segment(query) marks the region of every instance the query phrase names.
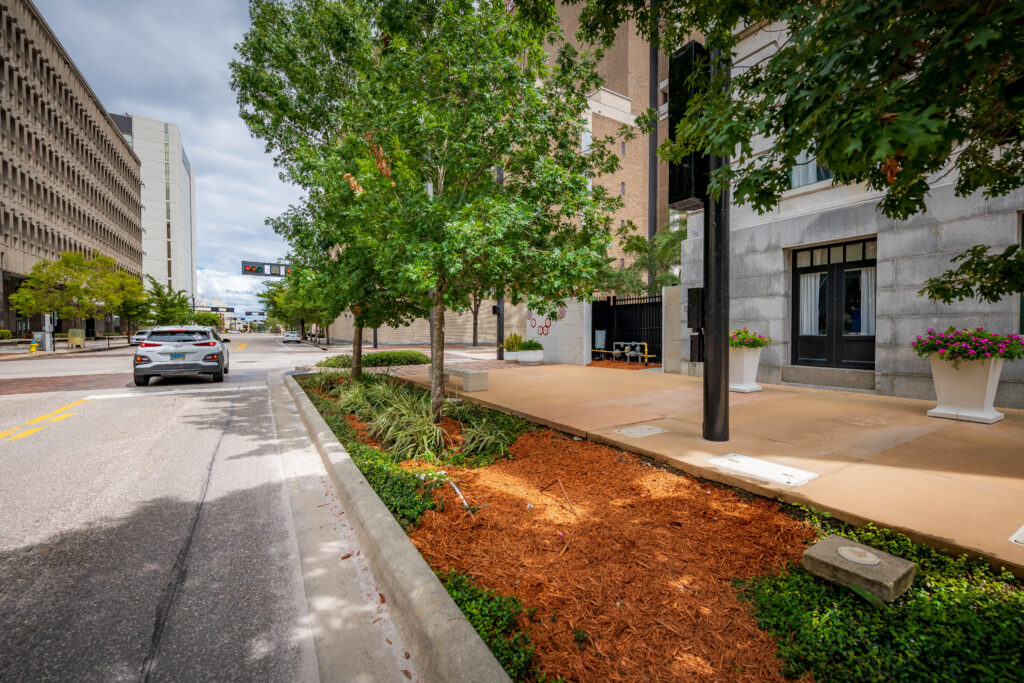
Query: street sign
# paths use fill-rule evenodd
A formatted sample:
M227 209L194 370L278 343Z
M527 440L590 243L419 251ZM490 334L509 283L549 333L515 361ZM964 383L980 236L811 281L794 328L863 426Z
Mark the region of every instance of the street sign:
M248 261L241 261L241 273L245 275L252 275L264 277L282 277L291 271L291 264L267 263Z

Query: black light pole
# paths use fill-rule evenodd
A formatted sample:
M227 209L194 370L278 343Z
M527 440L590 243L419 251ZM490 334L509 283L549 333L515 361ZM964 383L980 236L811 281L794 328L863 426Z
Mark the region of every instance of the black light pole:
M649 162L648 241L652 241L658 230L658 160L657 155L659 119L656 115L653 132L649 135ZM649 107L658 112L659 108L659 55L657 23L652 29L649 51ZM656 16L657 0L651 0L652 13ZM649 284L653 284L654 273L649 273Z
M497 298L497 360L504 360L504 354L505 350L503 346L504 340L504 293L503 287ZM504 182L503 169L499 166L496 170L497 180L500 186L503 190Z
M728 339L729 311L729 258L730 254L729 231L729 190L726 186L716 198L709 191L704 203L704 276L706 329L703 389L703 437L710 441L727 441L729 437L729 392L728 388L729 366ZM730 65L722 56L721 50L711 50L710 59L712 82L721 69L729 69ZM712 175L716 170L728 164L728 158L711 155L709 159L709 171Z

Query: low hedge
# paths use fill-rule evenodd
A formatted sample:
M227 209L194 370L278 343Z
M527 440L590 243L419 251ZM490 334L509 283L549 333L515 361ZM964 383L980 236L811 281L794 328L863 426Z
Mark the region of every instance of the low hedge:
M809 509L797 512L817 527L820 536L835 533L916 563L918 570L912 587L893 603L870 603L852 590L817 579L797 564L767 576L737 582L742 598L750 603L759 626L775 636L785 675L798 678L810 673L815 680L852 682L877 681L1019 681L1024 661L1024 583L1005 572L993 572L985 562L953 557L910 540L903 534L869 525L857 529Z
M383 351L363 354L362 359L363 367L381 367L426 364L430 363L429 357L417 351L409 350L397 350L395 351ZM337 354L316 364L321 367L342 368L350 368L352 364L352 356L347 354Z
M9 340L13 338L13 334L10 330L4 329L0 329L0 340Z

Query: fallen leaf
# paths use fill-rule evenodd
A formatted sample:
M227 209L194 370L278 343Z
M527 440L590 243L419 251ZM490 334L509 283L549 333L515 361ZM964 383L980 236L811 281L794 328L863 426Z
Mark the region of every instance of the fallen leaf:
M406 679L412 679L412 677L411 673L407 670L404 669L400 671L408 678Z
M380 604L385 604L386 600L384 595L381 593L379 593Z
M352 553L348 553L344 555L339 559L343 560L347 559L352 556Z

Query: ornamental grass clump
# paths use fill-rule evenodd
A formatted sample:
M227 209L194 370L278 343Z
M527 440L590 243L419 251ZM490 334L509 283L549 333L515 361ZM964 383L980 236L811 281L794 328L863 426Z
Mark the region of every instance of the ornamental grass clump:
M966 360L986 360L994 358L1001 358L1011 362L1024 357L1024 337L1014 334L1004 336L987 331L982 328L970 328L958 329L951 327L944 332L938 332L932 328L928 329L926 335L918 335L911 345L915 352L924 359L936 353L940 359L950 361L957 369L960 362Z
M771 341L771 339L751 331L746 328L741 328L730 332L729 341L730 348L762 348L768 345Z

